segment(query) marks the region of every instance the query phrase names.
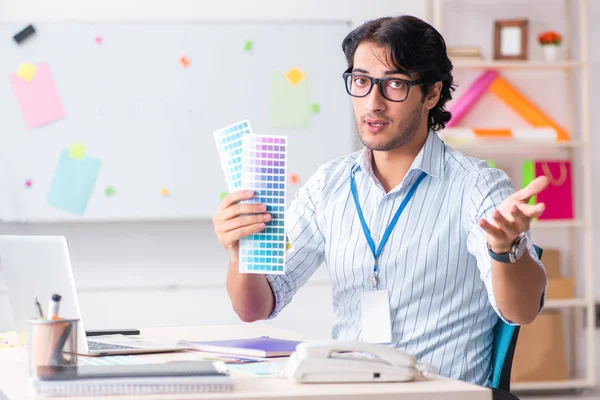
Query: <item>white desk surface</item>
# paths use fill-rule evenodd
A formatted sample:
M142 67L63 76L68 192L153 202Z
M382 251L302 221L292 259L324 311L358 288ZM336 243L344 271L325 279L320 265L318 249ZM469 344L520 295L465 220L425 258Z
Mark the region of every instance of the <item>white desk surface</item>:
M232 392L220 393L176 394L178 399L258 399L283 398L287 400L354 399L387 399L402 400L407 399L482 400L492 400L492 394L489 389L450 379L439 377L430 380L401 383L345 384L299 384L280 377L268 377L252 376L240 371L231 371L235 387ZM167 343L175 343L178 339L197 340L206 340L229 339L264 335L299 340L305 339L293 333L264 324L243 324L232 326L217 326L166 328L150 328L141 330L141 336L146 340ZM29 385L27 373L27 350L22 348L0 348L0 390L10 399L37 399ZM136 356L161 362L168 361L200 359L198 353L193 351L145 355ZM94 397L88 396L81 399L94 400L103 400L132 399L132 396L110 396ZM143 398L156 399L171 399L174 395L151 395Z

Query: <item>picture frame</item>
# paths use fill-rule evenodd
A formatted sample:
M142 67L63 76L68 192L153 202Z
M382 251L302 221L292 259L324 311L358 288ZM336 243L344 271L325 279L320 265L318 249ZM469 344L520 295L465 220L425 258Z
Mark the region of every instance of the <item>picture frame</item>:
M510 20L497 20L494 24L494 60L528 60L528 39L529 23L528 19L512 19Z

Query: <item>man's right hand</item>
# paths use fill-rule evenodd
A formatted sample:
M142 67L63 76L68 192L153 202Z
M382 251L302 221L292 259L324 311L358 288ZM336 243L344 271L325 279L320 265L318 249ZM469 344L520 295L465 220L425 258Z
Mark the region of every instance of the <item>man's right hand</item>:
M239 240L244 237L254 234L261 231L265 228L267 222L271 220L271 215L266 212L266 206L261 204L238 204L242 200L246 200L254 197L254 191L240 191L231 193L224 198L213 218L214 228L220 243L229 253L231 260L238 260Z

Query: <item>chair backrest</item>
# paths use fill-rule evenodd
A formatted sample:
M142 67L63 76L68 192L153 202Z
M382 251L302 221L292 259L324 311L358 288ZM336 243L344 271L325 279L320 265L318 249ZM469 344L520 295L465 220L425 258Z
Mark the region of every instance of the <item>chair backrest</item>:
M519 331L520 327L507 324L500 318L493 330L492 365L492 377L491 388L501 389L506 391L510 391L510 378L514 353L516 346ZM538 246L534 245L537 255L541 259L544 250Z

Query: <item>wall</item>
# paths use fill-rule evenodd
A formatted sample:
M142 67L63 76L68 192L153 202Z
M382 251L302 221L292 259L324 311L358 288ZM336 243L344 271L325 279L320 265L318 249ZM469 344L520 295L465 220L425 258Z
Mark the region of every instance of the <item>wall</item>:
M108 327L211 324L237 322L224 290L227 257L219 247L209 221L198 223L65 224L59 225L0 225L0 233L65 234L70 241L75 274L80 289L82 306L88 327ZM114 0L92 1L57 0L50 2L39 0L0 0L0 21L73 20L107 21L128 20L307 20L350 20L355 24L376 16L402 13L423 15L423 4L419 2L388 0L363 1L337 0L324 1L306 0L302 2L274 0L200 2L192 0L175 0L167 3L157 0L135 1ZM471 37L491 43L491 21L495 18L529 16L543 8L546 13L533 18L534 27L541 28L546 21L554 23L560 20L562 1L505 2L504 6L490 6L494 1L460 0L447 0L447 11L452 20L445 35L459 44L468 44ZM328 337L331 314L331 298L327 271L321 269L299 293L297 299L272 323L314 337ZM600 140L593 134L600 121L600 114L592 112L600 105L600 77L591 73L591 99L592 154L600 154ZM511 76L525 92L538 95L548 89L543 82L531 83L524 74L515 73ZM9 310L6 297L0 291L0 331L6 329ZM600 20L600 2L590 1L590 21ZM590 22L590 43L593 47L600 39L600 29ZM599 52L590 52L590 71L599 70L600 56ZM596 239L600 238L600 213L596 212L592 221ZM593 156L593 170L600 171L600 158ZM600 200L600 189L593 188L594 205ZM464 85L474 77L463 73L461 80ZM559 102L551 102L550 107L561 113ZM499 114L516 122L515 115ZM600 282L600 273L597 269L595 281ZM594 182L598 181L598 172L593 174ZM459 16L469 22L458 23ZM489 56L491 46L483 49ZM534 48L532 55L539 57ZM600 350L596 358L600 363ZM595 295L600 298L600 288ZM594 259L600 259L597 251Z
M89 224L32 224L26 225L6 224L0 225L0 233L45 234L65 234L70 242L71 255L86 325L91 328L109 327L237 323L238 319L231 309L224 287L228 257L218 244L210 220L205 222ZM367 8L364 2L339 0L324 2L309 0L302 2L270 0L251 1L237 0L213 2L188 0L162 1L116 1L81 2L70 0L60 0L52 2L29 0L0 0L0 21L128 21L205 21L212 20L245 21L249 20L272 21L333 20L351 21L355 26L367 19L386 14L403 12L422 15L422 5L389 0L372 2ZM292 306L272 323L316 337L328 337L330 332L331 306L328 272L322 269L314 277ZM10 328L8 303L0 280L0 331ZM299 313L303 315L302 319L296 318Z

